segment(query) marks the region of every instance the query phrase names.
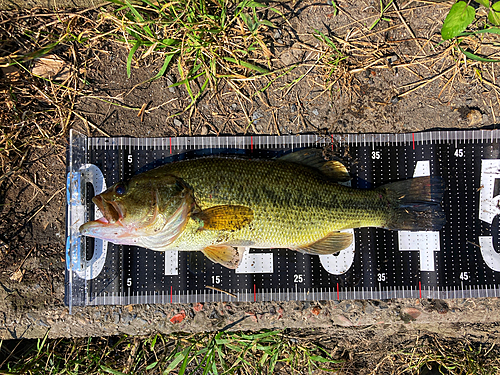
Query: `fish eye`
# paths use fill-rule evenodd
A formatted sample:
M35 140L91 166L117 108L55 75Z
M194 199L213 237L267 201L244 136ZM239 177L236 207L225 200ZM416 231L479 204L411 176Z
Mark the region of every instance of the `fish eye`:
M115 186L115 190L116 194L121 195L125 194L125 192L126 190L124 185L120 183Z

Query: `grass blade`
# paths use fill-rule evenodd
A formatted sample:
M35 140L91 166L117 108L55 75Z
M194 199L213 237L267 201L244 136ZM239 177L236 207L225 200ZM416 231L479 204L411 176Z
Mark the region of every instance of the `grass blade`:
M459 46L458 47L462 53L470 59L482 62L500 62L500 60L496 59L485 58L474 54L465 50Z
M223 59L227 61L243 67L249 69L256 71L260 73L267 73L270 71L266 69L252 64L238 59L239 60L229 57L223 57Z
M127 58L127 63L126 67L127 71L127 77L130 78L131 74L131 65L133 56L138 49L141 45L142 44L140 40L136 40L135 44L134 45L130 51Z

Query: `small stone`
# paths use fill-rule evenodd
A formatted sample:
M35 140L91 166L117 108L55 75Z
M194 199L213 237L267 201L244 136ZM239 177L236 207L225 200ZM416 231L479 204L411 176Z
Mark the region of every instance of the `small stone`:
M252 312L245 312L245 314L250 316L250 317L254 322L258 322L258 320L256 314Z
M322 307L316 306L314 308L313 306L312 313L317 316L318 315L319 315L322 309L320 308Z
M335 317L337 322L336 322L337 324L345 327L352 326L353 324L348 318L343 315L339 315Z
M206 126L202 126L201 129L201 135L207 135L208 133L208 127Z
M181 121L178 119L174 119L173 122L175 126L180 127L183 125L182 121Z
M290 107L290 108L292 112L296 112L297 110L297 106L295 104L291 104Z
M320 112L316 109L313 109L312 112L312 114L317 116L319 113Z
M186 316L185 311L183 310L181 310L180 313L177 314L173 316L170 320L170 322L174 324L181 323L184 319Z
M196 312L198 312L202 311L203 307L203 304L201 303L197 303L193 306L193 310Z
M421 314L421 311L418 309L412 307L408 307L403 309L403 313L407 314L408 315L413 319L417 319Z
M263 117L263 115L261 111L260 110L256 110L254 113L253 111L252 118L254 121L259 119L259 118Z
M216 309L213 309L209 315L209 319L216 319L220 318L220 315L218 313Z
M476 126L480 124L482 124L483 117L482 113L478 110L474 109L472 109L466 116L469 122L469 126Z
M168 86L172 86L174 83L174 77L170 75L169 74L166 78L167 84ZM173 87L168 87L168 88L171 93L175 93L175 88Z
M472 99L469 98L465 100L465 104L468 106L472 104Z
M394 104L398 103L399 101L400 100L398 96L395 96L391 98L391 103Z
M113 313L113 319L115 324L118 324L120 320L120 315L117 313Z
M281 30L278 29L278 31L277 29L273 36L275 38L273 39L278 39L280 38L282 34Z

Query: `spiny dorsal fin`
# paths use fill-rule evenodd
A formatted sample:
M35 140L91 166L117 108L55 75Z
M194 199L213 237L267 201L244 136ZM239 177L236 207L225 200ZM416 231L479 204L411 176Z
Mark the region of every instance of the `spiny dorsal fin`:
M342 182L349 181L351 178L345 166L340 161L336 160L328 161L323 157L323 153L321 149L304 149L282 156L276 160L298 164L317 169L326 176L335 181Z
M239 249L233 247L228 245L213 245L207 247L202 250L203 254L214 263L218 263L230 269L236 269L238 266L243 256L244 252Z
M325 237L311 244L305 245L294 249L308 254L325 255L336 253L343 250L351 245L353 240L353 236L351 233L343 232L332 232Z
M222 205L209 208L195 214L193 214L193 217L201 221L200 230L238 230L249 224L253 219L253 210L245 206L233 205Z

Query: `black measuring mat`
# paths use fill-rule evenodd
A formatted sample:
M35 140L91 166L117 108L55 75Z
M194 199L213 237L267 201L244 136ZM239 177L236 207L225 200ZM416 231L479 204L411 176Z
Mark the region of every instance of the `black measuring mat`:
M67 188L67 243L66 302L69 306L84 305L229 301L377 299L404 298L450 298L500 296L500 257L498 240L500 188L500 131L479 130L475 131L447 131L403 134L383 134L333 135L327 138L311 135L224 137L146 138L88 138L75 132L70 135ZM352 178L351 187L369 188L404 179L421 176L441 176L447 186L442 204L446 215L446 225L439 231L413 232L366 228L353 230L355 240L352 246L335 255L315 256L284 249L251 249L236 271L208 261L201 253L171 251L163 253L132 246L117 245L81 236L77 228L84 222L100 216L91 202L91 197L114 183L166 163L209 155L242 155L253 158L273 158L304 147L327 147L343 158Z

